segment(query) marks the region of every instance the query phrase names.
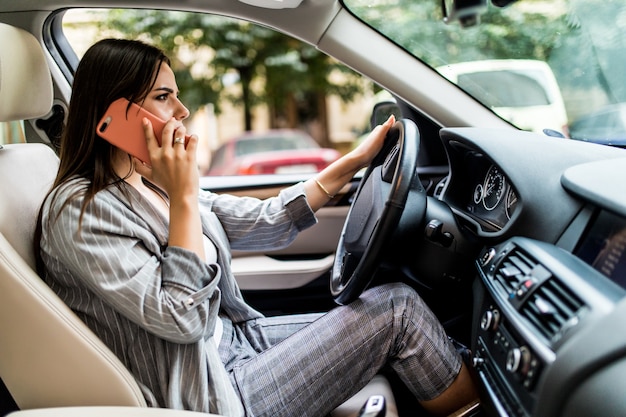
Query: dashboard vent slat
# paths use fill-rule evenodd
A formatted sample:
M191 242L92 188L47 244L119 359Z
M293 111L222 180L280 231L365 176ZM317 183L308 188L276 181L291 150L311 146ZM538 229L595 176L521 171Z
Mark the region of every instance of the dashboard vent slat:
M516 251L515 254L510 256L509 258L512 263L520 269L522 273L527 274L532 270L536 263L522 253L523 252Z
M569 325L577 321L577 315L584 305L578 298L555 278L551 278L538 287L527 299L520 309L520 314L531 322L544 337L551 341L559 337L561 332Z

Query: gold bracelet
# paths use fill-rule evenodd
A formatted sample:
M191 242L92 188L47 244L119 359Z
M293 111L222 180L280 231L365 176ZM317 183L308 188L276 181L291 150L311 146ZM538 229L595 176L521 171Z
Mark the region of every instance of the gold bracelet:
M319 180L315 179L315 181L319 187L326 195L329 199L332 199L336 196L330 194L327 189L323 186Z

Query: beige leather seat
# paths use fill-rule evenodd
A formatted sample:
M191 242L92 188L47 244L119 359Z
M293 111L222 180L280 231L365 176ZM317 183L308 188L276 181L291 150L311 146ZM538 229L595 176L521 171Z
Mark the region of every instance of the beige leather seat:
M133 377L112 353L36 275L33 247L33 237L37 214L41 203L56 174L58 163L57 155L45 144L15 144L4 146L0 151L0 375L18 406L23 409L75 405L112 405L145 406L145 400ZM52 106L53 86L45 56L39 42L26 31L0 23L0 121L23 120L37 118L48 113Z
M51 290L36 274L33 247L33 236L39 207L56 174L59 159L47 145L31 143L4 145L0 150L0 376L21 410L75 406L107 406L146 407L146 402L134 378L112 352L100 340ZM42 117L52 108L53 86L45 55L38 41L26 31L0 23L0 121L26 120ZM333 417L355 416L370 394L381 394L387 396L389 417L398 415L388 381L378 376L363 392L335 411ZM85 416L105 415L112 409L93 407L78 413ZM52 416L50 411L42 410L42 416ZM133 410L126 410L122 415L131 416ZM137 410L137 415L147 415L143 410ZM31 412L22 412L26 416L36 416Z

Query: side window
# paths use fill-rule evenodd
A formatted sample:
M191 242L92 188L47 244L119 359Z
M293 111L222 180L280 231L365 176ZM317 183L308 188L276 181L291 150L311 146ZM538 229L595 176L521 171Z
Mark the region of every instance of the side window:
M214 172L220 169L223 169L225 163L226 157L226 153L227 149L225 145L222 145L216 150L212 152L212 157L209 166L208 170Z
M101 38L110 37L141 39L164 49L172 61L181 93L180 98L192 113L186 123L189 131L198 135L201 141L198 157L201 175L230 175L307 173L319 171L353 147L368 132L370 114L379 89L373 83L323 54L312 46L262 26L230 18L196 13L127 9L92 10L68 10L63 17L63 32L79 58L89 46Z
M6 144L17 143L21 143L25 142L25 138L23 125L21 121L13 121L9 122L0 122L0 145Z

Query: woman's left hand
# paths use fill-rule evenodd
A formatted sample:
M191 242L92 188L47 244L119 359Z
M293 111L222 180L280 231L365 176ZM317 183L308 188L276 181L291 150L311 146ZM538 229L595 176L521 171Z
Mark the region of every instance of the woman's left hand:
M316 176L305 183L305 188L308 202L311 208L315 211L324 205L333 196L340 191L347 182L351 180L358 171L369 164L382 148L388 131L395 122L395 118L392 114L386 122L375 127L365 139L353 150L327 167Z
M395 117L391 115L386 122L375 127L365 139L353 150L346 156L352 156L354 160L358 165L357 170L369 165L369 164L382 148L388 131L395 122Z

